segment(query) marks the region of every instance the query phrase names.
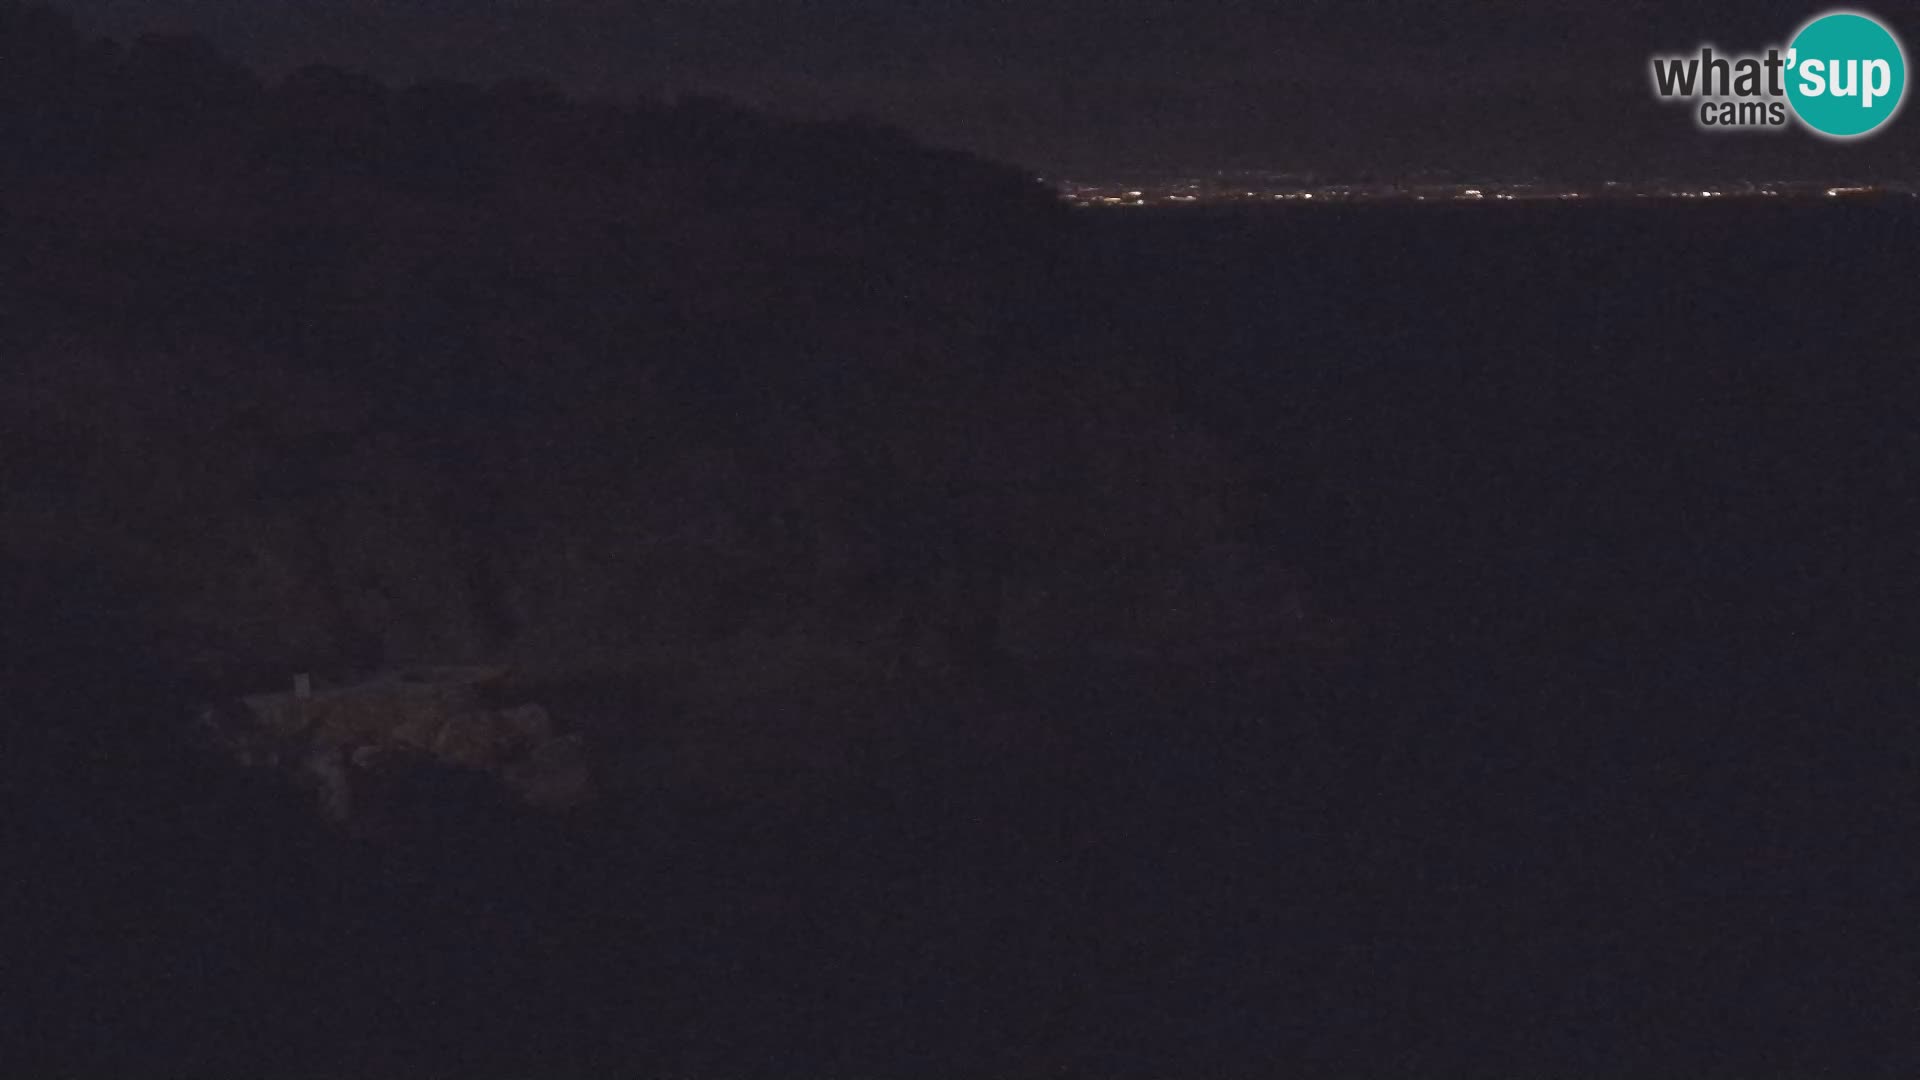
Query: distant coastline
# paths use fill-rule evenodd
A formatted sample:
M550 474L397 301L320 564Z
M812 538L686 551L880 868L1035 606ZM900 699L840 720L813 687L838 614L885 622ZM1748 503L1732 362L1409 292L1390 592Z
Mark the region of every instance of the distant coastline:
M1381 203L1406 204L1546 203L1752 200L1775 201L1909 201L1920 199L1920 186L1906 182L1867 183L1848 180L1742 180L1720 183L1660 181L1575 184L1535 181L1322 183L1281 176L1263 178L1228 175L1154 180L1113 180L1089 181L1044 178L1069 205L1080 208L1113 208Z

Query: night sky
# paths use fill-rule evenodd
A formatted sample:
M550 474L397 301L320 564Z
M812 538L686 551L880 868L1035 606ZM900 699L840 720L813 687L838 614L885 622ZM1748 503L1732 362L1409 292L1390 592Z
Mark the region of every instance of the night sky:
M1797 130L1711 136L1696 131L1683 107L1656 104L1648 88L1647 57L1712 44L1737 52L1779 44L1826 6L1746 0L1696 2L1564 0L1446 6L1425 0L1316 0L1246 4L1205 0L242 0L67 0L64 6L88 29L123 38L148 30L198 32L271 73L314 60L356 67L391 80L540 76L582 94L714 92L801 116L857 113L899 124L930 140L1085 178L1131 170L1231 167L1396 177L1430 169L1500 176L1536 173L1569 179L1663 175L1905 178L1920 164L1920 119L1905 115L1877 136L1849 146L1824 142ZM1920 4L1887 2L1863 6L1912 43L1920 40Z

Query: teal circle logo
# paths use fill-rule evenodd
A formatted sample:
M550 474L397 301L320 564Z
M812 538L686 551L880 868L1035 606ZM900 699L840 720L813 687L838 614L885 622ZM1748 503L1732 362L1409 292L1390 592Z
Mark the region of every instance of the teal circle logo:
M1789 47L1788 99L1800 120L1817 133L1839 140L1867 135L1883 125L1899 111L1905 91L1905 56L1899 40L1875 18L1854 12L1834 12L1818 17L1801 29Z

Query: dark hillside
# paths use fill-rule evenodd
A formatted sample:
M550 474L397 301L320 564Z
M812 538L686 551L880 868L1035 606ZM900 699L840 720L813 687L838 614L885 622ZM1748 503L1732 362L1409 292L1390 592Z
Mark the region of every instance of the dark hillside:
M340 676L385 664L487 658L538 668L697 662L716 643L769 639L802 649L864 648L879 624L931 608L940 645L970 650L1003 604L1029 606L1070 567L1150 554L1210 528L1095 475L1110 466L1170 487L1168 499L1207 500L1172 474L1203 453L1124 367L1088 353L1053 313L1075 284L1074 221L1018 171L921 146L884 128L785 122L705 100L623 106L571 102L533 85L383 87L345 72L311 68L267 87L191 40L90 45L34 9L8 8L9 31L47 65L10 72L5 118L30 153L10 156L0 280L9 304L8 482L25 492L4 535L17 551L100 550L148 604L158 647L217 682L306 667ZM1092 599L1050 600L1068 624L1006 628L1060 640ZM1167 463L1117 463L1122 444ZM992 593L989 612L959 602Z
M1074 972L1103 948L1071 928L1102 878L1060 858L1097 823L1072 746L1094 732L1082 694L1081 658L1256 645L1301 627L1295 580L1237 541L1215 443L1166 405L1164 385L1110 323L1082 226L1023 174L859 123L799 124L712 102L588 104L531 85L386 87L348 72L312 68L268 84L192 39L89 42L42 8L0 5L0 303L0 464L9 832L25 869L9 892L9 1041L44 1071L311 1073L624 1067L710 1072L1048 1062L1110 1021L1077 1005ZM294 789L195 757L180 738L195 704L280 687L297 671L326 686L426 662L500 664L594 747L607 798L559 820L515 814L479 788L441 790L390 836L356 839L327 828Z

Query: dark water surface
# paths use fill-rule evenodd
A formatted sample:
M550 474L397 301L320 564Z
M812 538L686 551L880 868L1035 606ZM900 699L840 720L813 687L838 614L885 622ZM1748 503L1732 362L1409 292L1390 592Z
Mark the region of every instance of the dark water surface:
M1912 956L1898 945L1916 882L1915 559L1920 217L1885 207L1337 209L1264 216L1126 214L1089 221L1110 258L1085 333L1164 367L1253 477L1239 510L1356 627L1346 650L1308 658L1282 648L1208 663L1057 662L1018 668L986 686L899 685L858 705L891 715L891 735L864 743L871 780L797 804L626 805L569 825L473 824L380 850L343 845L216 781L153 775L130 749L119 802L66 788L83 750L40 748L52 813L10 819L35 855L33 1002L13 1016L56 1050L138 1071L249 1069L322 1075L608 1067L714 1075L1061 1070L1098 1076L1303 1066L1394 1071L1743 1072L1832 1066L1837 1075L1910 1073L1916 1065ZM110 585L77 605L81 566L23 581L8 655L50 687L89 684L85 712L105 719L144 707L149 691L89 611L112 611Z

